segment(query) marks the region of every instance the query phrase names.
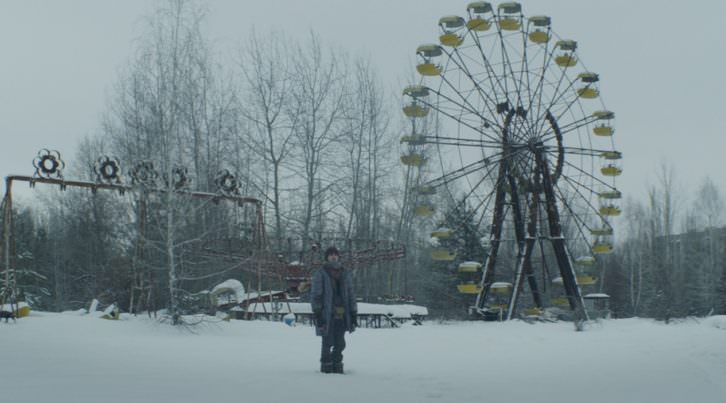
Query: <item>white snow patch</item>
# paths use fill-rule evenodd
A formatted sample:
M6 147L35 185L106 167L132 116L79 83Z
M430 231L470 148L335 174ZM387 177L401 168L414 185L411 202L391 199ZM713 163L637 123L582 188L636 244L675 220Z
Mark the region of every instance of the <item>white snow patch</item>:
M1 306L0 307L0 311L9 312L11 312L17 309L18 310L29 306L26 302L22 301L19 302L15 304L5 304Z
M711 316L705 319L704 322L705 323L715 328L720 329L726 330L726 315L714 315L716 316Z
M216 296L223 293L227 293L234 294L237 301L242 301L245 295L245 289L242 283L235 279L229 279L217 285L211 290L211 294ZM218 302L223 304L223 301Z

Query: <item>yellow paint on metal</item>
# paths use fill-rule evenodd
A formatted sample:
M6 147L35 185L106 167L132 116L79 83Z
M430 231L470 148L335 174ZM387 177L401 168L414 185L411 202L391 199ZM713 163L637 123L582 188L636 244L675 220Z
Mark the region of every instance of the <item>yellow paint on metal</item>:
M31 310L30 306L26 305L22 305L24 306L19 306L16 312L16 317L19 318L26 317L30 315Z
M532 308L527 308L523 311L526 316L538 316L542 315L543 311L541 308L535 307L530 307Z
M460 46L463 42L463 38L458 35L454 33L448 33L441 35L439 38L441 44L445 46L452 47L456 47Z
M422 64L417 65L417 70L421 75L426 76L437 76L441 74L441 67L432 63L424 63Z
M520 29L521 25L519 20L514 18L501 18L499 21L499 25L501 30L510 31L516 31Z
M597 283L597 278L593 276L587 275L579 275L577 276L576 277L576 281L578 285L593 285Z
M589 87L584 87L579 89L578 89L577 93L580 98L589 99L593 99L598 97L599 96L599 92L597 89Z
M575 56L571 55L560 55L555 58L555 62L558 66L565 67L572 67L576 65L577 63L577 59Z
M595 243L592 248L592 252L596 254L608 254L613 252L614 248L612 244L608 243Z
M454 232L450 229L446 228L441 228L431 232L431 237L442 239L446 238L450 238Z
M476 284L470 283L466 283L468 284L461 284L457 285L457 288L460 293L465 294L478 294L481 290L481 288Z
M414 212L415 215L421 217L427 217L433 215L434 211L433 207L429 205L420 205L415 207Z
M569 306L569 302L567 298L565 297L556 297L558 298L553 298L549 301L552 305L564 307L565 306Z
M621 214L621 209L618 207L614 205L604 205L606 206L601 206L599 209L600 214L604 216L617 216Z
M538 30L531 32L528 36L530 40L535 43L541 44L546 43L549 41L550 37L546 32L539 30Z
M436 261L453 261L456 257L456 252L449 251L448 249L439 248L431 250L431 258Z
M479 18L472 18L474 19L470 19L467 23L467 26L470 30L480 32L488 31L491 27L491 23L486 20Z
M611 127L606 125L601 125L594 128L593 129L593 133L598 136L602 136L607 137L612 136L615 130Z
M606 176L610 176L613 177L618 176L622 174L622 169L614 165L608 165L606 166L601 168L601 173Z
M401 161L404 165L411 166L420 166L424 163L425 159L422 154L411 153L413 154L405 155L401 156Z
M410 104L403 107L403 111L406 116L414 118L419 118L427 116L429 112L428 108L418 104Z

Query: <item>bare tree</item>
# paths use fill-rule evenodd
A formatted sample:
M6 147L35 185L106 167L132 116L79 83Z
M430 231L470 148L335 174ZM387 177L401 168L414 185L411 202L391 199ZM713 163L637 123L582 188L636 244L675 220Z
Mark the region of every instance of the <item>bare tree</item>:
M294 135L301 117L298 109L302 105L291 102L294 79L292 67L290 39L278 34L273 33L262 38L253 31L249 41L240 53L239 67L244 78L241 98L245 100L242 106L242 115L249 123L251 133L239 137L242 143L248 145L254 154L270 166L271 188L268 192L266 186L259 186L267 201L271 203L274 214L274 231L277 249L282 247L284 230L282 221L283 183L285 175L289 175L288 160L292 151ZM266 178L257 178L257 182L268 182ZM267 174L267 169L260 170Z
M346 237L367 238L377 238L380 215L381 179L389 174L393 168L390 161L397 162L397 158L391 158L390 152L393 138L388 130L389 120L387 111L388 105L380 84L368 60L358 58L352 66L348 106L345 110L343 133L340 143L344 153L349 178L345 181L346 189L341 189L341 193L345 195L347 199L344 203L347 207L348 218L345 231Z
M154 214L148 212L150 225L147 233L137 235L157 258L158 269L163 269L164 288L167 292L169 316L174 324L180 324L182 290L179 275L183 263L179 258L180 247L189 241L190 232L198 239L207 231L206 224L194 232L187 229L194 224L191 217L199 217L199 211L177 192L193 177L200 178L205 191L212 180L213 173L221 163L220 156L236 120L231 95L220 91L224 86L214 79L211 67L210 52L201 33L201 24L205 13L193 2L182 0L170 0L148 20L147 30L141 39L137 54L125 77L121 80L106 121L105 128L117 153L124 161L155 160L153 168L148 167L150 178L140 189L144 196L137 201L154 208ZM143 190L144 185L164 191L153 195ZM193 166L191 175L182 167Z
M715 184L710 177L705 177L697 192L697 198L694 204L701 225L705 232L706 240L703 253L705 254L701 267L695 268L697 272L696 280L698 281L697 292L700 293L706 307L713 310L717 302L719 278L721 269L717 226L721 224L722 220L724 203Z
M724 204L718 189L713 181L710 177L703 178L703 180L696 194L697 199L694 204L695 209L699 214L701 219L699 225L705 228L715 227L721 224L723 216Z
M299 171L303 184L303 197L302 216L300 220L303 246L305 250L314 219L320 222L325 218L319 215L324 214L329 210L319 208L326 203L333 182L322 176L324 167L330 167L339 157L334 149L341 132L341 126L346 97L346 58L339 52L324 48L315 34L311 33L309 40L305 45L297 47L294 52L295 63L293 68L294 84L291 89L293 107L289 109L300 117L295 129L295 145L299 151L298 160ZM319 209L319 213L315 214L315 208Z
M674 167L664 161L660 166L657 173L658 181L658 187L651 186L648 193L650 212L650 229L649 238L650 250L654 257L652 270L658 270L652 274L655 288L655 298L653 302L654 316L667 322L674 316L678 307L677 293L678 286L681 282L680 273L676 270L677 262L676 255L679 245L674 244L679 240L673 237L675 230L676 215L680 202Z
M644 284L643 283L643 275L648 256L645 242L647 229L646 222L646 214L645 207L640 203L632 199L628 199L625 207L626 221L626 229L627 239L623 244L623 259L626 272L628 302L631 309L632 315L638 316L640 312L640 308Z

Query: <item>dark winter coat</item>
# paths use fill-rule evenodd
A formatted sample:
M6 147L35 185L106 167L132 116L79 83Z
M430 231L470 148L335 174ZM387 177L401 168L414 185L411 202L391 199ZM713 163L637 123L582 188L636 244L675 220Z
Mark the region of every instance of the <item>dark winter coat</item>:
M328 264L326 262L326 266L314 272L312 280L310 297L313 313L320 316L324 321L327 326L322 329L316 325L316 335L321 336L327 336L327 333L331 327L333 316L334 295L333 284L334 280L329 272L325 268ZM345 329L350 332L354 330L354 314L357 313L357 305L353 289L353 285L351 273L343 269L340 274L341 294L345 311L344 315Z

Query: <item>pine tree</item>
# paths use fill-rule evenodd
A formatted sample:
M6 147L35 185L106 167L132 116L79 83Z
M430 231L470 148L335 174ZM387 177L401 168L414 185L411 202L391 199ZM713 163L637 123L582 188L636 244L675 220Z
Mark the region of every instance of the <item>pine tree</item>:
M456 255L453 261L433 261L436 281L431 284L428 290L433 303L429 306L434 310L438 309L450 315L463 315L468 307L473 304L473 294L462 294L457 291L457 285L467 282L478 283L481 279L481 272L471 273L458 273L458 267L461 262L474 261L483 264L486 257L486 251L481 241L482 235L475 225L475 212L462 200L450 204L444 214L444 218L438 226L452 229L452 235L447 238L436 238L435 248L447 250Z
M717 312L715 313L722 315L726 315L726 262L721 263L721 274L718 288L717 297L718 300L716 304L717 308Z

